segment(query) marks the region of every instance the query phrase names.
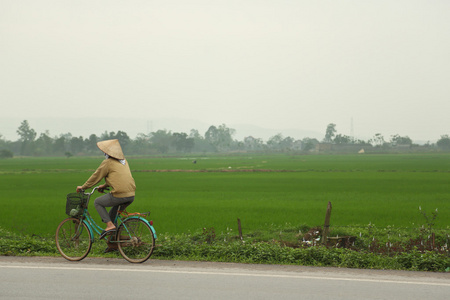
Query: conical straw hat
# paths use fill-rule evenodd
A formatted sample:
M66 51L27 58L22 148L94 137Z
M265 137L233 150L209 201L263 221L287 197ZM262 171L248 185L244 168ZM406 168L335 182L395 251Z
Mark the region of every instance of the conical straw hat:
M110 156L117 159L125 159L124 155L121 148L119 141L116 139L112 139L114 140L108 140L102 141L97 143L98 148L105 153Z

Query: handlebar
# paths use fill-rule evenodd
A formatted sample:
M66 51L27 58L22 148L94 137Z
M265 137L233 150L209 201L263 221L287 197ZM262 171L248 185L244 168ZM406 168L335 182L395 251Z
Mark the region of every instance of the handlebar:
M85 193L83 194L91 196L95 191L99 189L100 186L96 186L98 187L94 187L90 193L85 190L82 189L80 192L81 193ZM102 190L106 191L109 191L109 188L107 187Z

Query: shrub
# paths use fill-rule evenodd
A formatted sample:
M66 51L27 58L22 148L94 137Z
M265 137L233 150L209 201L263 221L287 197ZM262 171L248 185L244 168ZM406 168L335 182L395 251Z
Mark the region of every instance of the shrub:
M11 158L13 158L13 152L12 152L8 150L3 149L1 150L0 151L0 159Z

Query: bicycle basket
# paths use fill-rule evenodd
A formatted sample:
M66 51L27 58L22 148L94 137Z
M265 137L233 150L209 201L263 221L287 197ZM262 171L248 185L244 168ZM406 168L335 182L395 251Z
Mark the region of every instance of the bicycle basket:
M70 193L67 195L66 208L66 214L73 217L76 217L82 214L87 202L88 198L89 197L83 194L85 193Z

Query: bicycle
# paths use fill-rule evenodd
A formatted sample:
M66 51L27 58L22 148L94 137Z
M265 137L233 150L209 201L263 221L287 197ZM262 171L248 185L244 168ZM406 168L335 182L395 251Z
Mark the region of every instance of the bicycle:
M96 187L90 192L71 193L67 195L66 210L66 214L70 216L62 221L57 228L55 237L57 249L64 258L70 261L79 261L85 258L90 252L94 239L94 234L101 235L103 230L93 219L88 210L89 201L91 196L99 187ZM145 218L151 213L129 213L126 211L118 211L115 222L117 230L109 235L108 240L109 243L116 244L121 255L128 261L132 263L142 263L149 259L153 252L155 245L156 233L153 227L153 221L149 221Z

